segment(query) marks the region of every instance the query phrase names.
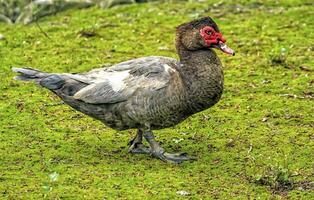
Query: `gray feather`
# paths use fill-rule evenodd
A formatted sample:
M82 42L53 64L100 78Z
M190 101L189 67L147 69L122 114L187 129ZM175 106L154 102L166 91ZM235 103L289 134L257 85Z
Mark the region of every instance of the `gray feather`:
M104 103L116 103L118 102L125 101L129 95L128 95L123 92L115 92L112 88L108 82L100 82L102 83L88 85L79 91L74 95L74 98L77 99L81 100L87 103L95 104Z
M35 69L29 68L19 68L13 67L12 70L13 71L17 73L19 73L19 75L14 77L15 80L29 81L33 81L37 82L42 78L47 76L48 74Z
M163 57L159 57L156 56L152 57L147 57L136 59L131 60L126 62L120 63L109 68L103 69L97 69L85 74L77 75L71 75L70 77L82 82L86 83L90 83L89 85L77 92L74 96L75 99L81 100L87 103L95 104L108 103L115 103L127 100L130 97L134 94L134 92L140 89L143 90L152 91L160 89L165 87L168 85L171 78L170 73L165 67L166 66L171 67L166 63L172 63L174 59L170 59ZM121 84L126 86L118 91L115 91L114 84L110 83L111 76L125 71L128 75L125 79L121 80Z

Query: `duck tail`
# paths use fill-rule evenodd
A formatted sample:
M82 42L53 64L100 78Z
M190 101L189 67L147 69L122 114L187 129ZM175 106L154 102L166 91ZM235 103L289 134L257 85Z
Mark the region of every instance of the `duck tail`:
M29 68L17 68L13 67L12 70L13 71L17 73L19 73L19 75L14 77L15 80L30 81L32 81L38 84L51 90L55 90L61 88L65 82L64 78L61 75L57 74L53 74L40 71L35 69Z
M19 73L19 75L14 77L15 80L30 81L34 81L38 83L43 78L47 77L50 74L35 69L29 68L19 68L13 67L12 70L14 72Z

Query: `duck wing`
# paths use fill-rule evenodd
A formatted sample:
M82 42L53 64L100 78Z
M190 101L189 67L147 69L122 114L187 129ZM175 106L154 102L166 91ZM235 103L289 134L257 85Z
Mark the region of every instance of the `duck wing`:
M152 92L167 87L171 82L173 74L178 73L174 66L179 63L175 59L164 57L159 57L155 56L153 57L147 57L135 59L117 64L109 68L104 68L96 69L84 74L73 74L69 75L73 79L86 83L86 87L82 88L74 94L73 98L92 104L102 104L122 102L127 100L132 96L136 94L140 95L143 90L148 95L147 91Z

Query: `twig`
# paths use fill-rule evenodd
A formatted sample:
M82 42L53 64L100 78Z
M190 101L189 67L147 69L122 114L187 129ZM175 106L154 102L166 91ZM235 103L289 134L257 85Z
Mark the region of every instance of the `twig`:
M36 18L35 23L37 27L38 27L42 34L43 32L44 36L51 40L52 40L49 36L41 27L38 22L38 18ZM33 0L31 0L30 4L31 3L33 3Z
M46 32L42 29L37 20L35 22L40 31L46 36L44 37L46 37L51 40L52 40Z

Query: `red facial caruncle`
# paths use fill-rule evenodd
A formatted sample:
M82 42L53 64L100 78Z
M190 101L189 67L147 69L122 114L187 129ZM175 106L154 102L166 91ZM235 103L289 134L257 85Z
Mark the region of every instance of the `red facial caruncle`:
M200 30L200 34L204 40L205 44L209 47L212 47L217 48L226 53L231 55L235 55L235 52L224 43L226 43L226 39L224 38L220 32L216 32L215 29L209 26L205 26Z
M209 46L212 44L216 44L220 42L218 41L222 41L224 44L226 41L225 37L224 39L221 33L215 31L212 27L208 26L206 26L200 30L200 34L203 38L206 44Z

